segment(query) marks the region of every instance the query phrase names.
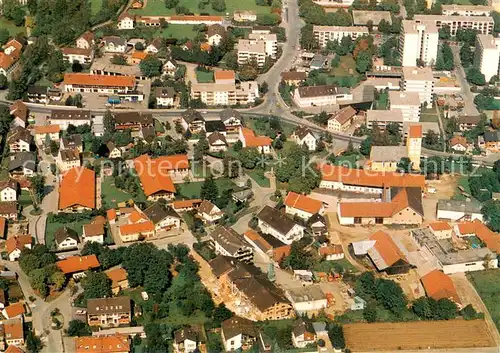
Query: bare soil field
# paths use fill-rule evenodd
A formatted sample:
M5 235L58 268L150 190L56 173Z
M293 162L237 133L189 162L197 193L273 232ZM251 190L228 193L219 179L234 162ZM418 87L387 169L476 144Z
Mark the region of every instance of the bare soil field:
M367 352L397 350L453 348L494 347L495 343L484 320L452 320L448 321L430 321L391 323L372 323L348 324L343 327L346 345L353 352Z

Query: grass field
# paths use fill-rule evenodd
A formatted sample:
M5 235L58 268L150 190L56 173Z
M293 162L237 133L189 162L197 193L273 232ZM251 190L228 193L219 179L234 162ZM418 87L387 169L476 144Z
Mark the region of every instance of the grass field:
M264 6L257 6L254 0L225 0L226 8L225 12L220 12L214 11L210 5L207 5L202 11L198 7L199 0L181 0L178 6L183 6L189 9L193 14L207 13L211 15L224 15L228 13L232 14L235 10L250 10L254 11L258 14L263 14L270 13L272 7ZM175 15L175 9L170 9L166 8L163 0L146 0L146 6L142 9L134 10L130 10L130 12L138 15L154 15L158 16L165 15Z
M464 188L464 192L470 195L471 192L468 180L470 178L467 176L460 176L458 180L458 186L460 186ZM453 197L454 200L465 200L466 198L465 196L461 194L461 190L457 187L455 194Z
M386 110L387 108L388 103L389 99L388 94L387 92L384 92L380 93L378 98L375 103L375 109L378 110Z
M23 33L24 34L26 32L25 27L19 27L15 26L12 22L0 17L0 28L4 28L8 30L11 36L13 36L19 33Z
M200 198L201 189L204 182L189 182L191 183L176 184L175 186L178 194L183 197L188 199L195 198ZM215 180L217 187L218 187L219 195L230 190L237 188L237 185L229 179L221 178Z
M76 231L81 238L82 233L82 229L83 225L89 223L89 220L84 220L76 222L66 223L62 223L50 222L47 220L45 236L45 243L49 249L55 249L54 237L54 233L60 228L64 226L72 229Z
M356 63L353 57L349 55L345 56L340 57L340 63L338 66L331 69L331 74L334 76L349 76L354 74L358 74L356 72Z
M500 269L490 269L492 270L483 271L469 272L467 276L476 289L487 308L498 330L500 330Z
M264 170L255 168L256 169L250 170L246 170L245 173L253 179L258 185L262 187L269 188L270 186L270 181L264 174Z
M91 8L92 15L96 15L100 10L102 6L102 0L90 0Z
M326 261L326 260L319 263L315 266L314 270L320 272L330 272L331 270L335 270L340 267L344 269L345 271L349 272L354 273L358 272L357 268L352 265L348 260L344 258L345 259L330 261Z
M22 205L24 206L31 205L33 202L31 195L28 191L24 190L22 190L18 202Z
M171 24L169 24L168 27L159 31L159 35L160 35L166 38L173 38L180 39L184 38L193 39L197 35L197 31L195 30L193 25Z
M362 156L357 154L354 154L346 156L341 155L336 157L335 162L334 164L340 166L344 165L350 168L358 168L357 163L362 157Z
M371 323L348 324L343 327L346 344L353 352L412 350L425 349L429 347L433 349L446 348L450 349L457 348L471 348L472 353L474 347L492 347L495 343L484 320L449 320L447 321L424 321L389 323Z
M214 72L210 71L206 72L206 71L197 70L196 73L198 83L210 83L214 82Z
M133 199L132 195L122 190L115 187L114 184L114 177L107 177L103 179L101 187L102 193L101 191L103 203L105 203L107 207L113 208L117 207L117 204L123 202Z

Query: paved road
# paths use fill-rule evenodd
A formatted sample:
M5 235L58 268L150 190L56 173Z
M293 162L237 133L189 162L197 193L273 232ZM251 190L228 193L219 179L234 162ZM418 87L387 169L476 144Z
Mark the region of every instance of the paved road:
M461 63L459 52L460 49L458 45L450 45L453 53L455 66L455 72L457 77L460 82L461 90L461 94L464 100L465 105L463 111L465 115L478 115L479 113L474 103L474 94L470 90L470 86L466 79L466 75Z
M15 271L18 275L18 282L27 300L30 296L37 299L33 302L27 301L31 309L33 326L36 335L41 336L44 346L42 351L47 353L62 352L62 342L61 331L50 330L51 318L50 313L57 307L64 318L64 328L67 328L67 325L72 318L69 290L64 291L60 296L50 302L46 302L35 294L31 287L29 279L20 268L18 263L8 261L0 260L0 264L3 265L10 270Z

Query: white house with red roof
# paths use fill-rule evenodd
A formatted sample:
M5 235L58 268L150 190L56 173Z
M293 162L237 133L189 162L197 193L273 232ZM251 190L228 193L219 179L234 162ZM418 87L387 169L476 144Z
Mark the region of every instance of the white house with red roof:
M248 128L244 127L240 127L239 134L239 139L242 143L243 147L256 148L258 149L260 153L267 154L271 154L271 138L264 136L256 136L255 132Z
M305 220L307 220L315 214L317 213L323 216L324 212L324 206L322 202L304 195L298 194L294 192L289 192L286 198L284 203L286 207L286 213L293 216L297 215L299 217Z
M118 18L118 23L117 28L120 30L130 29L134 29L135 25L135 17L127 12L123 12Z

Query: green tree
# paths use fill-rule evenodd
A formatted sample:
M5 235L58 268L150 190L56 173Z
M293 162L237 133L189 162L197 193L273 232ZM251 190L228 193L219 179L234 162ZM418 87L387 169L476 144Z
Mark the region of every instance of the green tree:
M373 141L372 137L367 137L361 142L359 150L361 154L365 156L369 156L371 151L371 148Z
M2 74L0 74L0 90L6 89L8 86L8 80L6 76Z
M203 160L203 156L209 151L209 144L205 134L203 133L202 133L199 138L198 143L195 145L194 150L193 156L194 160L198 162Z
M238 154L238 158L242 164L244 168L249 169L254 169L257 165L259 162L261 158L261 153L256 149L258 148L251 148L247 147L241 149Z
M84 297L86 300L90 299L99 298L110 297L112 293L111 290L111 281L104 272L94 272L88 271L86 277L83 278L81 282L84 290Z
M363 317L368 323L372 323L377 321L377 315L376 304L372 303L369 303L363 310Z
M207 177L209 178L206 178L201 188L200 197L204 200L208 200L213 202L217 199L218 195L218 189L217 185L212 177Z
M425 320L429 320L432 319L433 315L432 309L429 301L427 297L421 297L417 299L412 303L412 309L415 314L421 318Z
M451 33L450 26L447 25L443 25L439 30L439 39L446 40L450 39L451 37Z
M139 67L141 71L142 74L147 77L152 77L161 76L162 64L161 60L156 57L152 55L148 55L147 57L140 62Z
M6 28L0 28L0 45L4 45L7 42L10 37L10 33L9 32Z
M298 241L294 241L291 246L290 254L283 259L279 267L286 268L297 270L307 270L311 269L314 264L314 259L312 255L309 251L305 250L305 246L309 245L310 239L308 238L303 238Z
M398 171L408 173L410 173L412 168L411 160L407 157L402 157L397 166Z
M220 303L214 310L213 315L213 322L215 327L219 327L222 322L232 317L233 313L226 307L224 303Z
M332 344L334 348L339 349L344 349L345 347L345 340L343 331L343 327L339 324L338 323L330 322L327 327L328 329L328 335Z
M302 48L309 50L313 50L318 49L319 46L317 41L314 35L313 29L313 25L311 24L307 24L301 28L300 44Z
M460 312L460 315L466 320L473 320L484 317L484 314L480 313L477 312L471 304L469 304L463 308Z
M26 341L26 348L28 353L38 353L42 350L43 346L43 344L39 337L37 337L31 330L27 332Z
M474 57L474 53L471 48L468 44L463 44L461 48L460 49L460 56L461 62L463 67L466 68L470 67L473 63Z
M372 56L366 51L362 51L357 55L356 60L356 69L359 73L363 74L371 68L372 62Z
M478 85L482 86L486 84L485 76L481 73L479 69L473 66L467 70L467 72L466 77L468 82L469 82L475 85Z
M407 300L400 286L395 282L391 280L381 279L376 280L376 299L384 305L384 307L392 312L397 315L400 315L406 308Z
M179 0L165 0L165 4L166 8L171 9L175 8L179 3Z
M485 222L489 228L495 232L500 232L500 200L491 200L486 202L482 208L481 211L483 215Z
M71 320L68 325L67 334L68 336L73 337L90 336L91 334L91 330L87 323L84 322L80 320Z
M211 0L211 5L213 10L217 12L222 12L226 11L226 7L225 0Z

